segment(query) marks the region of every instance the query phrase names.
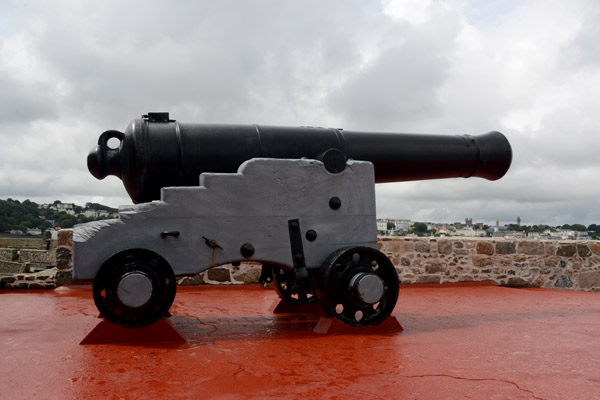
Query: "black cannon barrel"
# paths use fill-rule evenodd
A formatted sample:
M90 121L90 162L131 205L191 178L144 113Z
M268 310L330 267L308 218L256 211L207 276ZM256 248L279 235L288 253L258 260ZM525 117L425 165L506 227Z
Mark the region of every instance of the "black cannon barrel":
M285 127L254 125L228 125L180 123L169 119L168 113L150 113L141 118L133 120L124 132L109 130L100 135L97 146L88 154L88 168L96 178L102 179L109 175L120 177L134 204L160 199L160 188L171 186L199 186L199 173L208 172L234 173L244 161L257 157L298 159L303 157L321 159L325 153L334 149L334 155L339 158L371 161L374 166L376 183L472 176L493 180L501 178L510 167L513 152L508 141L499 131L477 136L460 136L417 134L357 132L334 129L306 127Z

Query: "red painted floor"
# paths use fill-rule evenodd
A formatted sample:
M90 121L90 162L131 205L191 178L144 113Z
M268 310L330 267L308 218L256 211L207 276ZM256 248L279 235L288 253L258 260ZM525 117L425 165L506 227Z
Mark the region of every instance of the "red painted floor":
M323 399L595 399L600 398L600 293L500 288L486 285L454 286L403 286L395 314L405 330L399 333L351 333L320 335L311 332L317 319L305 316L276 316L268 312L277 298L275 293L257 286L180 288L171 311L170 323L187 338L187 342L179 343L137 341L129 344L79 344L100 322L88 287L64 287L52 291L0 292L0 399L252 399L256 398Z

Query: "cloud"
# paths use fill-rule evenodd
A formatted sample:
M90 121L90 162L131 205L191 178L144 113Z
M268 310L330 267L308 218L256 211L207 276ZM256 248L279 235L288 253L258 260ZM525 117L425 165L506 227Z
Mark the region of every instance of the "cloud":
M598 37L600 5L590 1L550 2L541 0L493 2L478 0L360 2L356 1L181 1L173 4L161 1L99 2L55 1L51 7L39 0L24 2L5 1L0 7L0 198L106 202L113 206L130 202L118 179L96 180L86 171L85 158L101 132L110 129L123 130L129 121L148 111L170 111L172 117L184 122L254 123L281 125L337 126L350 130L469 134L498 130L505 132L514 149L512 170L498 183L479 179L420 182L378 185L378 213L383 216L452 221L470 217L489 222L517 219L539 223L598 223L600 216L596 202L600 189L593 178L600 172L597 103L600 83Z

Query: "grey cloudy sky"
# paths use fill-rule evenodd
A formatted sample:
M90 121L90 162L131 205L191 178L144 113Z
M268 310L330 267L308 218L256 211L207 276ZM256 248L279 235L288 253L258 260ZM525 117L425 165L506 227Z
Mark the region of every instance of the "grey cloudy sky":
M499 130L509 138L515 154L510 172L496 183L476 178L377 185L378 216L451 223L471 216L474 221L510 223L520 216L524 224L599 223L600 127L600 2L592 0L546 1L457 0L309 1L78 1L0 1L0 197L40 202L59 200L82 204L90 200L114 206L131 203L120 181L113 176L99 182L87 172L86 157L101 132L110 129L123 130L129 121L148 111L170 111L172 118L185 122L252 123L286 125L336 126L351 130L468 134Z

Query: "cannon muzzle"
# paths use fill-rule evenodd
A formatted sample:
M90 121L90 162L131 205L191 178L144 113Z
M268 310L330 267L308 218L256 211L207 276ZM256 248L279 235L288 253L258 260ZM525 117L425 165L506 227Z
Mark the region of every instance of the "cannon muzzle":
M417 134L360 132L308 127L285 127L254 125L228 125L180 123L170 119L168 113L151 113L131 122L124 133L112 130L104 132L99 138L98 145L88 155L88 169L98 180L112 174L121 178L134 204L160 199L160 188L172 186L199 186L199 174L206 172L234 173L244 161L254 158L313 158L323 160L328 155L336 162L351 159L369 161L374 165L376 183L474 176L492 180L500 179L507 171L512 161L512 148L505 136L496 131L477 136L464 135L460 136ZM115 138L119 145L109 146L109 140Z

